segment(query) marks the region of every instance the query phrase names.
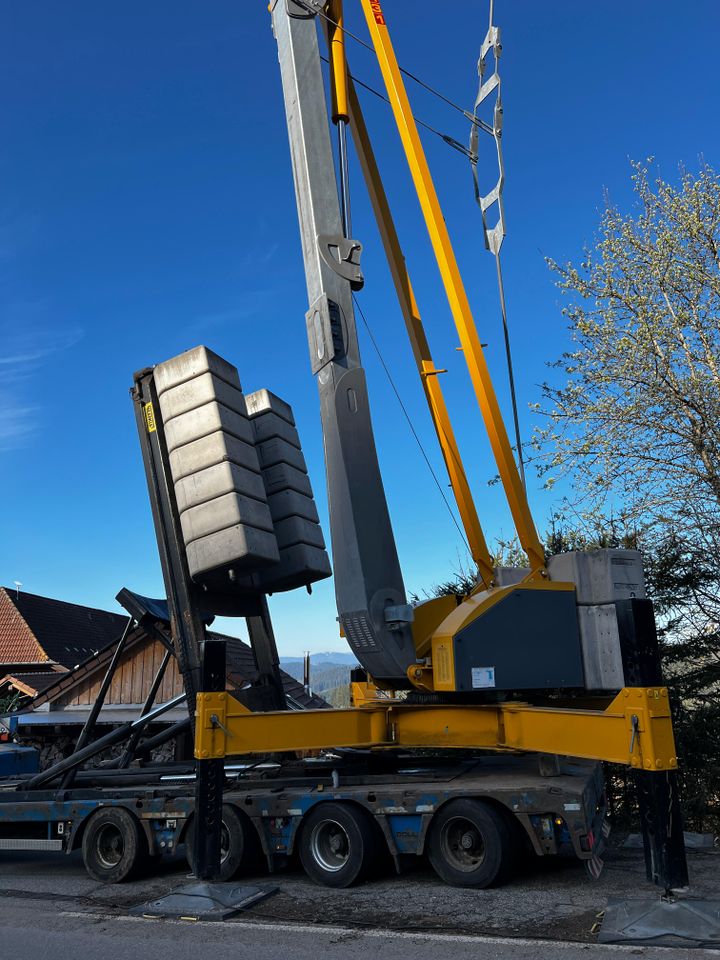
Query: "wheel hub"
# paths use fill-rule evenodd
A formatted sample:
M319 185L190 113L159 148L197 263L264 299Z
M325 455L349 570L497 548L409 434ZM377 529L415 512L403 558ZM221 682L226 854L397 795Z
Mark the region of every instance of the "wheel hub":
M469 832L464 832L460 840L460 846L465 850L470 850L474 847L475 840L474 836Z
M467 872L473 872L485 858L485 846L482 835L476 824L463 817L453 817L443 825L441 836L441 846L444 859L456 869Z
M336 872L340 870L347 864L350 853L350 843L348 835L342 825L336 821L324 820L315 825L311 833L310 847L313 858L323 870L330 872Z

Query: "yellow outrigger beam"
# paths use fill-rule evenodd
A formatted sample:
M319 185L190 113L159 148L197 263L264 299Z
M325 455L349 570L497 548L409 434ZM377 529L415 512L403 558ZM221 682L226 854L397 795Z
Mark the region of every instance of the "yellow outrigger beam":
M613 762L640 769L659 771L678 768L671 721L667 688L623 688L605 709L580 709L567 706L538 707L520 703L484 705L406 705L401 701L377 700L359 708L251 713L228 692L197 694L195 756L199 761L237 755L336 748L464 748L540 752Z

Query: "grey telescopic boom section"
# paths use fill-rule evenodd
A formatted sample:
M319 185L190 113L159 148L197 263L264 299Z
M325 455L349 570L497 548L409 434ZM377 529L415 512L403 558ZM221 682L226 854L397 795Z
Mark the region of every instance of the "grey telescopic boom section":
M360 244L343 236L343 232L315 16L290 0L275 0L272 6L272 21L278 48L309 302L307 323L312 369L318 384L325 453L336 598L340 622L354 654L376 680L395 687L408 686L407 669L416 659L411 629L412 611L407 602L374 441L365 376L360 360L351 292L363 285L359 266Z

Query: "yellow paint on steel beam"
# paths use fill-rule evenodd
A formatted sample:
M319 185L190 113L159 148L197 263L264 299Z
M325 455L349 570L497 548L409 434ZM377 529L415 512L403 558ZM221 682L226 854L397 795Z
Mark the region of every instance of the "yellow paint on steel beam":
M366 747L385 743L387 735L386 707L339 710L283 711L262 713L236 712L229 706L223 726L229 731L229 736L219 731L225 738L225 754L239 754L322 749L330 747ZM213 724L203 722L207 715L205 703L199 702L196 717L196 758L200 749L212 750L216 741L206 740L208 730Z
M421 659L430 656L432 636L439 626L458 606L459 598L452 596L440 596L421 602L414 607L413 614L412 631L417 657ZM410 666L411 671L414 665Z
M250 713L228 694L199 694L197 699L195 756L201 760L225 755L327 749L343 747L462 748L546 752L589 759L604 760L651 771L676 770L677 762L666 688L623 688L604 710L574 709L567 706L539 707L526 704L407 706L401 701L374 702L357 709L261 713Z
M415 360L467 539L471 554L477 566L483 583L489 588L494 578L493 563L484 537L438 377L438 371L434 364L385 190L354 85L350 77L348 91L352 135L375 214Z
M596 711L505 706L504 711L505 745L510 748L562 754L581 758L600 759L649 770L672 770L678 766L666 688L625 688L601 714ZM637 717L637 733L633 736L633 717Z
M544 570L545 564L544 553L537 534L506 430L443 215L414 119L380 4L371 0L361 2L414 183L476 395L518 535L533 572Z
M343 0L330 0L327 9L327 22L331 70L331 81L330 85L331 93L332 119L335 124L340 120L348 121L349 117L348 96L348 76L345 47Z

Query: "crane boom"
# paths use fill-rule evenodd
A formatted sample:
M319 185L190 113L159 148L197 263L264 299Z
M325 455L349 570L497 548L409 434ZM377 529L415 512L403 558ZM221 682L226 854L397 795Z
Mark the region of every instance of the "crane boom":
M359 266L360 245L343 235L315 18L302 8L289 12L285 0L275 0L270 9L278 48L309 303L307 326L312 368L318 384L324 443L335 587L339 620L352 650L377 680L399 687L407 686L407 669L416 657L411 628L412 611L408 605L375 447L365 375L360 359L352 296L353 288L363 283Z

